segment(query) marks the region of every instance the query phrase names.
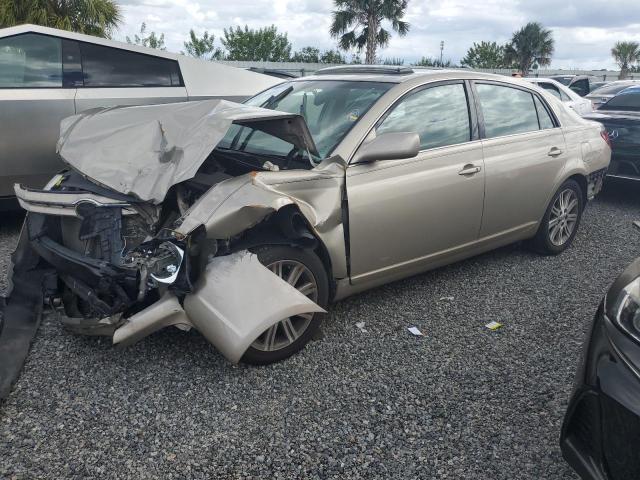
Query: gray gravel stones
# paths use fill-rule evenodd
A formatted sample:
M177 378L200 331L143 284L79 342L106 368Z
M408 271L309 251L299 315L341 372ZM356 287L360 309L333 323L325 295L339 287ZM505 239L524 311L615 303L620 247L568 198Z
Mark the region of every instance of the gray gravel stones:
M640 189L610 182L604 195L590 204L573 247L559 257L540 257L516 245L359 295L334 305L324 327L324 339L311 343L302 353L282 363L260 368L230 365L196 333L167 329L128 349L114 349L106 339L72 336L51 320L44 321L19 382L0 410L0 478L306 478L577 479L561 457L557 441L586 327L609 283L640 251L640 235L633 230L630 221L640 219ZM3 263L18 230L18 222L2 222L0 230ZM483 326L493 319L505 325L493 333ZM406 329L415 324L426 336L414 337ZM365 321L366 334L355 325Z

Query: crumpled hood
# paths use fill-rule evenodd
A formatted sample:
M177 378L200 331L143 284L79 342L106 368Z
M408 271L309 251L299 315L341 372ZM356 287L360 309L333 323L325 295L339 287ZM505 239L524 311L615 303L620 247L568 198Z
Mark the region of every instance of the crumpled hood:
M201 165L226 134L232 124L246 125L283 139L302 149L318 154L316 147L303 117L299 115L259 108L222 100L208 100L204 101L144 106L99 108L63 119L57 149L63 160L90 179L116 191L158 204L163 201L170 187L193 177Z

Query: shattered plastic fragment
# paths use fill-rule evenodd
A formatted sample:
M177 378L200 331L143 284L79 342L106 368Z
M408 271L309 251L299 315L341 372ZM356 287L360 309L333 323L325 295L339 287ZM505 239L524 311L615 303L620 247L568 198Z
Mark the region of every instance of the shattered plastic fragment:
M455 297L451 296L440 297L439 301L453 301Z
M502 327L503 325L503 324L493 321L485 325L485 327L493 331L498 329Z
M415 336L424 336L424 335L417 327L413 326L408 328L408 331Z
M358 322L355 324L358 329L360 329L361 332L366 333L367 333L367 330L365 328L365 322Z

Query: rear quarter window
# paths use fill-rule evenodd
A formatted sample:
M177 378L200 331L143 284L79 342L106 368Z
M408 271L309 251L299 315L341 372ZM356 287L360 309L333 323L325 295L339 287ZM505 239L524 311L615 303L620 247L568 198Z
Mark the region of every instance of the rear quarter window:
M156 57L120 49L85 43L80 43L82 62L85 87L169 87L182 86L182 82L178 62L174 60Z

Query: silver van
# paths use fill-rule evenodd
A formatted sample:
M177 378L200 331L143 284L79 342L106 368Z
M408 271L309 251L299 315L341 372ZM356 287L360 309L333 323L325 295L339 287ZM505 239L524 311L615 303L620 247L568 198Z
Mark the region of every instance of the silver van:
M14 196L13 186L16 182L40 188L63 165L55 151L60 131L60 121L64 118L89 109L102 106L153 104L217 98L241 101L282 81L278 78L166 52L61 30L31 25L0 29L0 202Z

